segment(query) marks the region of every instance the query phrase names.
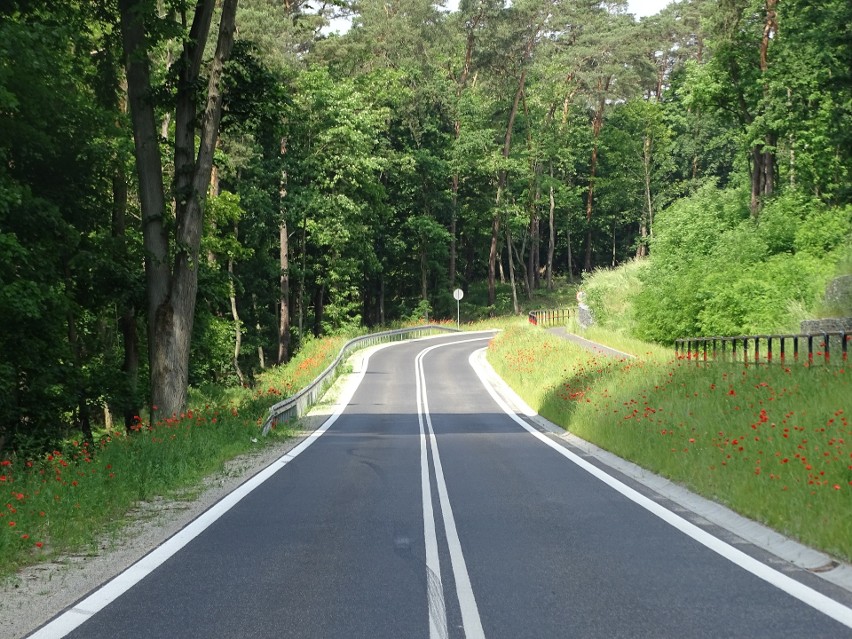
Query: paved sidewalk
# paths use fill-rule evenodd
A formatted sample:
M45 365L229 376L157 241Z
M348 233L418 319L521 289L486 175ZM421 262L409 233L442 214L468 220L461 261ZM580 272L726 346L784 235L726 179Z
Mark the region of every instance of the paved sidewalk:
M545 330L559 337L575 343L593 352L616 358L633 358L636 356L619 351L596 343L569 332L563 327L553 327Z

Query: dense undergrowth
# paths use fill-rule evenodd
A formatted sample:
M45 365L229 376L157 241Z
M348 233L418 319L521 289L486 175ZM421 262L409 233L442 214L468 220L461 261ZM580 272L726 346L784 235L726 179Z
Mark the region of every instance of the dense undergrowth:
M501 376L540 414L583 438L810 545L850 561L852 553L852 447L850 374L844 363L830 366L783 365L701 364L662 356L654 349L638 353L637 359L613 359L595 355L539 330L516 326L497 336L489 349L489 360Z
M678 338L717 335L740 335L799 332L801 320L817 317L852 317L852 308L847 300L825 300L826 287L832 278L852 273L852 207L830 207L794 192L768 200L758 217L749 213L746 194L736 189L721 190L707 185L661 212L655 225L650 257L628 262L614 269L601 269L584 275L582 287L597 324L605 329L668 345Z

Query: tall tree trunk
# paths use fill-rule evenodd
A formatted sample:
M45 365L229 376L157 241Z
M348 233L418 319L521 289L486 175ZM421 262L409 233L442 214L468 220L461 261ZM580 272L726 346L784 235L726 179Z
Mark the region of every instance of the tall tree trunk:
M529 252L527 256L526 275L526 279L529 288L528 293L531 300L533 290L539 288L539 253L540 231L540 222L537 207L532 214L529 231L530 245Z
M77 412L75 422L76 427L80 429L85 440L90 443L94 442L91 425L90 412L88 401L88 392L85 380L82 373L84 360L83 346L80 342L76 324L76 318L73 312L69 310L67 317L67 335L77 374L75 381L75 391L77 398ZM65 268L69 289L71 284L71 274L70 267L66 264Z
M533 284L532 283L531 274L528 270L524 262L523 255L528 255L526 246L528 237L525 234L521 243L520 251L513 245L512 247L515 252L515 256L518 265L524 275L523 282L528 301L532 299ZM530 252L532 252L532 247L530 247Z
M325 289L325 285L323 284L317 287L314 300L314 314L313 333L315 337L319 337L322 333L322 323L324 315L324 311L325 301L324 297Z
M290 356L290 340L291 336L290 323L290 308L289 304L290 290L289 265L289 237L284 200L286 196L286 173L282 172L279 185L279 211L281 218L279 226L279 314L277 363L281 365L287 362ZM286 138L282 138L280 142L280 155L284 156L286 152Z
M498 236L500 228L499 211L502 189L498 186L497 196L495 204L495 212L492 217L488 267L488 304L491 309L488 313L493 317L494 315L494 306L496 303L496 274L497 260Z
M764 197L773 194L776 174L774 148L777 140L774 133L769 132L765 135L763 144L755 145L752 150L752 172L750 205L752 216L757 217ZM778 30L777 15L777 0L765 0L766 13L760 48L760 67L763 80L763 88L764 98L767 99L769 89L766 77L768 70L768 52L770 44Z
M488 304L493 308L496 302L495 276L496 272L497 248L500 223L499 218L502 195L506 185L507 175L506 169L501 169L498 174L498 182L495 212L492 219L491 240L489 255L488 288ZM513 129L521 98L523 95L527 73L525 68L520 77L507 124L502 154L503 158L507 160L510 154Z
M567 231L567 252L568 274L568 278L570 283L574 284L573 270L572 247L570 227Z
M456 96L458 100L466 87L472 66L472 59L475 43L475 31L484 17L486 8L484 3L480 3L478 12L466 25L467 32L464 61L461 75L456 84ZM456 281L457 243L458 196L460 177L456 170L452 176L452 202L450 235L451 233L449 264L449 282L451 287L455 287ZM454 123L454 133L456 144L460 138L461 126L460 119L456 119Z
M257 301L257 296L253 292L252 297L252 308L256 320L255 329L258 336L260 338L262 334L262 327L260 323ZM258 363L261 370L265 370L265 357L261 338L259 340L259 344L257 348L258 359Z
M455 287L456 283L457 242L458 199L459 181L459 176L456 172L452 177L452 199L451 203L450 240L449 274L449 283L451 287Z
M541 198L541 164L536 162L534 174L535 178L535 185L533 205L531 213L530 234L530 239L531 243L528 264L528 281L531 288L528 292L529 299L532 299L532 290L540 288L540 239L541 232L540 227L540 214L538 204Z
M598 89L600 93L599 101L593 119L593 140L586 208L586 220L587 228L584 270L589 273L592 269L592 232L591 223L593 215L593 207L598 155L598 144L603 122L604 111L606 103L606 96L611 80L611 76L604 79L599 77L598 84Z
M617 261L617 255L616 232L616 222L614 218L612 227L611 244L611 267L615 268Z
M118 324L122 336L123 348L123 360L121 368L124 379L124 391L120 408L125 429L128 433L135 424L139 406L137 402L138 386L139 354L135 307L131 298L120 301L121 306ZM126 216L128 197L127 182L122 161L117 158L112 179L113 202L111 232L113 237L117 239L122 247L126 247ZM121 254L126 254L126 250L122 250Z
M302 220L301 237L301 268L299 274L299 287L297 299L298 309L298 336L303 336L305 314L304 310L305 304L305 290L306 284L305 280L306 268L306 258L307 216L307 211L304 211Z
M645 199L642 218L640 222L640 241L637 247L636 257L640 258L647 255L647 238L652 227L653 211L652 206L651 183L651 159L652 141L650 136L646 135L643 144L643 171Z
M290 356L290 341L291 337L289 299L290 293L289 270L289 240L286 220L282 218L279 228L279 265L280 269L279 280L279 312L278 335L277 364L281 365L287 362Z
M499 246L499 240L498 242L498 255L497 264L499 276L499 280L501 284L506 284L506 279L505 272L503 264L502 255L502 247Z
M476 266L476 251L472 242L469 239L465 244L465 263L464 278L462 287L466 294L467 292L469 283L472 282L475 276Z
M384 326L386 321L385 312L385 285L386 287L384 272L380 276L379 304L379 320L381 325Z
M532 300L533 290L540 288L540 214L538 206L541 196L541 175L542 167L533 144L531 127L527 127L527 147L530 158L530 173L531 181L529 189L529 228L530 248L527 258L525 282L526 282L528 299ZM552 103L545 118L545 126L549 126L558 104ZM529 110L525 97L522 97L525 117L529 120Z
M242 328L237 306L236 291L234 280L234 259L229 257L227 264L228 275L229 279L229 299L232 317L234 323L235 337L233 356L233 366L241 386L245 386L245 378L239 363L239 357L241 349L242 337Z
M420 255L421 287L421 299L424 301L428 301L428 254L425 242L425 239L419 251Z
M508 252L508 266L509 272L513 306L513 311L515 315L520 314L516 285L513 252L513 244L509 225L507 224L505 228L506 234L506 240Z
M553 282L553 264L555 248L555 196L552 184L549 189L549 212L548 227L549 231L547 257L546 270L546 285L548 291L552 291L554 287ZM551 178L553 177L552 164L551 165Z
M216 49L209 70L206 103L199 127L199 148L195 156L197 81L216 0L198 0L181 62L175 113L174 191L176 196L174 235L175 252L171 269L169 225L165 221L166 209L165 190L153 101L145 23L153 6L143 0L119 0L122 36L127 71L128 99L133 127L140 191L145 259L152 418L169 417L180 412L186 403L191 335L193 326L198 272L197 268L202 228L203 204L209 183L222 108L221 82L224 66L233 45L237 0L224 0Z
M105 422L111 418L110 408L121 410L124 425L128 431L135 422L135 417L139 414L138 385L139 353L136 320L136 311L132 294L125 290L125 294L117 297L118 329L122 337L123 359L121 367L123 386L117 406L104 406ZM112 172L111 181L112 199L110 232L117 248L114 259L126 262L132 259L127 249L126 229L127 225L128 183L125 167L126 155L116 152L112 158ZM97 93L99 104L103 109L125 115L128 107L125 97L127 92L126 81L119 71L120 52L110 49L106 52L107 60L99 66L99 85ZM116 121L116 128L122 128L122 121Z

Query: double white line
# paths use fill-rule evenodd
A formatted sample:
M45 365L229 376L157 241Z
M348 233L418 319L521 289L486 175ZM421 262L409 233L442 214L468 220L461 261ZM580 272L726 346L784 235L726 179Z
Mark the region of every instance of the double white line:
M427 591L430 629L430 639L446 639L448 635L446 611L441 575L428 454L430 449L435 473L435 480L461 615L466 639L484 639L484 633L461 547L442 469L437 443L430 416L423 365L425 355L435 349L489 338L474 338L429 347L420 352L415 360L416 396L420 430L421 456L421 478L427 575Z

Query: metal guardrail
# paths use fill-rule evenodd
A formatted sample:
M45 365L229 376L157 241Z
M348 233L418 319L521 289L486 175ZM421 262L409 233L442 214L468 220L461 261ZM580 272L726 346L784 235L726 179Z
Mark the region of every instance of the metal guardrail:
M560 309L541 309L528 312L528 320L530 324L541 326L545 326L566 323L570 315L570 309L566 308Z
M355 338L345 343L335 360L309 385L296 394L277 403L271 407L262 428L262 435L267 435L272 426L283 420L302 416L310 407L314 405L336 378L338 368L352 352L380 343L410 339L423 336L437 331L456 333L458 329L437 325L424 325L424 326L380 332Z
M852 340L852 334L843 331L808 334L763 335L720 337L683 338L675 340L675 351L678 358L697 361L714 361L718 360L751 363L787 362L791 356L794 362L806 356L809 364L819 359L828 364L831 360L831 353L839 351L843 362L847 361L849 345ZM761 344L766 348L761 350Z

